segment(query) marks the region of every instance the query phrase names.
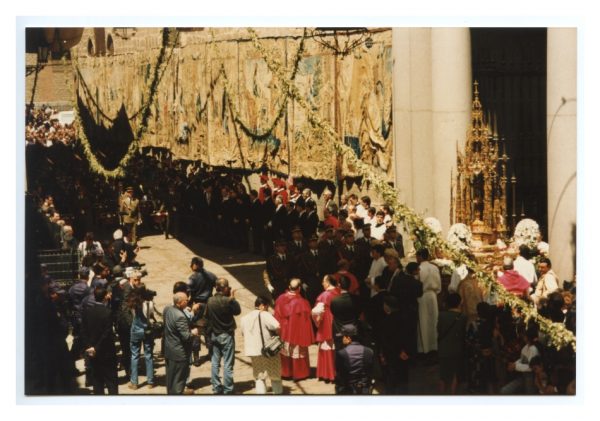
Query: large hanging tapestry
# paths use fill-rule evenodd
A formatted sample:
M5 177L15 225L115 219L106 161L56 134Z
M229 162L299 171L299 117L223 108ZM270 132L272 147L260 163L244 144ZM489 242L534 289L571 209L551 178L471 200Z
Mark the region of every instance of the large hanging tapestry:
M285 174L323 179L359 175L355 167L338 155L331 144L309 121L306 111L291 98L279 77L270 71L262 54L257 51L245 29L221 29L179 33L168 46L159 28L153 37L147 35L133 48L113 56L87 57L83 46L75 51L74 65L77 75L77 94L97 125L110 126L120 110L124 110L134 133L142 121L139 115L150 98L150 116L143 136L137 140L140 146L167 147L176 158L199 160L210 166L253 169L265 168ZM339 141L351 147L357 158L374 166L388 180L393 180L392 81L391 30L371 31L372 42L368 49L363 44L350 54L340 56L297 29L290 29L287 37L284 30L278 30L277 35L260 40L272 57L282 64L287 82L291 82L303 97L340 135ZM149 92L150 85L155 87L155 92Z

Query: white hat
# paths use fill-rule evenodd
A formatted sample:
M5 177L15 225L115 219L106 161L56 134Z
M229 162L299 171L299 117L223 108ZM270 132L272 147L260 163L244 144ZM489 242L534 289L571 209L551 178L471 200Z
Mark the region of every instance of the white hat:
M113 238L114 240L118 240L123 238L123 233L121 229L117 229L113 234Z

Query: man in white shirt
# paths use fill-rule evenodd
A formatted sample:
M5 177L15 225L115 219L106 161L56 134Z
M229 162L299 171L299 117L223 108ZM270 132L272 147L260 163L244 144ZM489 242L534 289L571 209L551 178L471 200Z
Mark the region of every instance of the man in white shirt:
M376 212L375 220L375 224L371 224L371 233L372 237L378 240L383 240L384 235L387 228L384 222L385 212L381 210Z
M538 267L541 276L536 286L536 289L531 298L538 308L540 307L540 300L547 297L551 293L560 288L560 284L558 280L558 277L551 268L551 263L550 259L544 257L539 260Z
M369 196L365 196L361 197L360 202L356 207L356 215L360 218L365 218L368 216L367 211L369 208L371 204L371 200Z
M372 246L371 251L372 263L367 277L365 281L371 291L370 296L373 297L377 292L375 288L374 282L376 278L382 274L384 269L388 265L385 261L384 254L384 248L383 244L376 244Z
M242 334L244 338L244 354L252 359L251 360L255 382L256 394L266 394L266 379L268 376L271 380L273 394L281 394L283 390L281 376L281 363L279 355L267 357L262 354L263 343L269 339L271 335L279 333L280 325L273 315L268 311L269 301L264 297L258 296L255 301L255 309L243 317L241 319Z
M514 270L524 277L528 281L530 285L534 285L537 281L537 275L533 263L529 260L529 248L525 245L521 245L519 251L519 256L513 261ZM531 287L530 290L531 293Z
M513 362L508 363L507 371L515 371L520 374L513 380L502 387L499 393L510 395L522 393L529 394L534 394L535 391L533 374L529 363L534 357L540 355L536 343L538 334L536 327L531 327L527 329L526 334L527 341L526 345L522 348L520 358Z

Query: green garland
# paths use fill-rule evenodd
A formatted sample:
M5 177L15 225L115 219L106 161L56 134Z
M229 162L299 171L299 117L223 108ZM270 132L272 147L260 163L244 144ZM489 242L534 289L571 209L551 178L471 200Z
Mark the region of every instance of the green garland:
M164 62L168 63L173 56L179 35L178 30L172 46L169 57L165 60L166 52L169 41L169 28L164 28L162 33L163 37L163 42L154 71L154 76L149 88L149 92L148 99L141 109L135 115L141 113L142 117L141 121L134 138L130 144L127 151L114 169L110 170L106 169L98 160L92 150L90 142L85 133L80 115L78 99L78 92L75 93L76 97L74 101L75 117L77 125L78 136L83 148L84 153L89 163L91 170L103 176L107 179L124 177L125 173L125 168L136 152L139 144L144 134L147 130L148 122L151 112L150 108L158 91L158 87L165 73L167 65L162 66ZM79 75L79 71L75 58L72 62Z
M430 248L439 250L458 264L464 263L468 267L473 270L480 286L497 295L498 299L511 307L520 311L526 321L533 320L540 326L540 330L547 335L549 343L558 349L569 346L576 351L576 336L560 323L555 323L537 313L537 309L509 292L489 273L482 271L476 262L468 258L431 230L424 222L423 218L405 204L399 202L396 190L369 165L357 158L353 150L340 141L340 137L327 121L322 119L314 109L307 104L294 83L286 79L280 63L270 58L267 52L260 42L255 31L249 28L254 46L263 56L270 70L278 77L289 96L305 109L308 115L308 120L321 136L331 142L337 153L345 157L356 169L359 174L373 184L387 205L394 209L394 218L398 223L402 223L409 232L413 232L419 236L418 240Z
M225 81L225 91L228 104L231 110L234 122L237 123L244 134L254 141L262 141L270 137L278 124L285 114L287 104L289 100L289 95L285 90L280 96L280 105L276 116L269 128L265 130L261 133L255 132L246 124L242 120L239 112L236 107L231 94L233 92L230 81L224 68L223 62L221 59L221 65L218 76L222 75ZM307 30L305 28L297 51L295 57L290 74L289 80L293 81L295 80L301 59L305 50L305 41L307 37ZM214 34L213 33L211 46L214 54L218 56L215 52ZM273 58L269 55L269 59L276 60Z

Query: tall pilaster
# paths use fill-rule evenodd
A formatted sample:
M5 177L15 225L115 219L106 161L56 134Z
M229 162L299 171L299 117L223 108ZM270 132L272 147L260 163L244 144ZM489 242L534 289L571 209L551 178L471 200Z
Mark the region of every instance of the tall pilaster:
M575 272L575 257L576 249L575 240L576 220L577 136L577 28L549 28L547 38L547 163L548 185L548 219L550 252L553 268L561 280L571 280Z
M450 228L451 174L456 174L456 149L457 141L460 149L464 146L466 132L470 121L472 76L471 67L471 49L469 28L432 28L431 33L431 61L432 135L432 153L428 157L432 162L432 171L428 181L433 184L433 208L430 214L440 220L445 233Z
M410 101L411 149L412 171L412 191L413 199L412 206L418 212L429 214L433 211L434 200L431 182L431 175L433 171L432 149L431 88L431 28L411 28L409 32L408 46L409 50L409 69L410 87L407 93Z

